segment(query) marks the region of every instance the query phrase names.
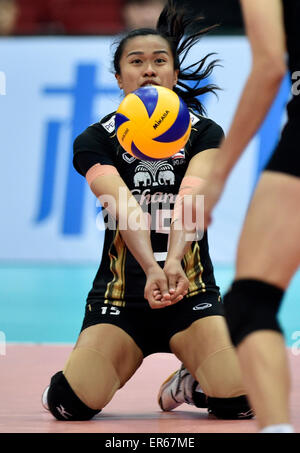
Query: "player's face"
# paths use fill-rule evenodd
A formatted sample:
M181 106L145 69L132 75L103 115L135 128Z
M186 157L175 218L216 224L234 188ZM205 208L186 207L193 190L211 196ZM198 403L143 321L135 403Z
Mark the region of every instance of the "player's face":
M116 74L119 87L123 90L125 95L139 88L148 84L163 86L172 89L177 83L178 70L174 70L174 61L172 53L168 43L165 39L160 36L154 35L147 35L145 36L139 36L129 39L124 48L120 61L120 74Z

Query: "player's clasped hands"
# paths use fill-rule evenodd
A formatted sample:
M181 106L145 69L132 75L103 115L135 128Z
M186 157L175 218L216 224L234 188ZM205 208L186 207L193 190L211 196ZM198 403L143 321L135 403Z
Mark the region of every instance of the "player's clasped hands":
M144 297L148 300L150 307L154 309L159 308L163 308L167 306L172 305L180 301L187 294L189 282L183 270L180 262L176 260L173 260L165 263L164 269L159 268L147 274L147 280L145 288Z

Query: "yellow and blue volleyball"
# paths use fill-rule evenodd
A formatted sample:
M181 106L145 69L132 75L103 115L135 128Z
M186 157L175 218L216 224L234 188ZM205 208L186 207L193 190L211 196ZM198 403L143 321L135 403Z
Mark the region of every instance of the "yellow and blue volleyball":
M129 153L138 159L147 161L166 159L172 156L184 147L189 138L191 129L191 121L189 111L185 103L174 91L164 87L158 86L150 85L141 88L127 95L120 104L116 113L115 122L116 135L121 146Z

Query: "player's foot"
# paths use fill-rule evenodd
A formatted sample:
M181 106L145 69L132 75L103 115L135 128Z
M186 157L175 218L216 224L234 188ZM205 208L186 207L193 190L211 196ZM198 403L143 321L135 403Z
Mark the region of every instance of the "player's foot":
M49 411L49 407L48 405L47 398L49 387L48 385L44 391L42 395L42 405L45 409Z
M182 364L181 368L170 375L160 388L158 395L158 401L160 408L164 411L170 411L174 409L184 403L194 405L193 394L198 384L186 368Z

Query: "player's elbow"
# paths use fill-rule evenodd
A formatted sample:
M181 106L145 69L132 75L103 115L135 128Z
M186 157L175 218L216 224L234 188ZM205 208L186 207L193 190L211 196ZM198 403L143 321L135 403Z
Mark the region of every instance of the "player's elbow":
M278 88L286 74L287 70L287 67L284 59L281 55L269 53L269 54L261 56L255 60L253 65L253 69L259 76L262 85L265 89L272 88Z
M287 66L285 60L281 54L273 53L269 53L264 55L258 60L256 64L262 76L266 81L267 83L272 84L280 84L286 74L287 70Z
M285 62L282 58L274 57L274 59L272 59L272 69L271 74L272 72L272 80L279 83L282 81L285 76L287 72L287 67Z

